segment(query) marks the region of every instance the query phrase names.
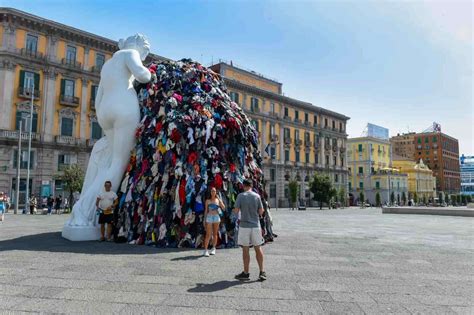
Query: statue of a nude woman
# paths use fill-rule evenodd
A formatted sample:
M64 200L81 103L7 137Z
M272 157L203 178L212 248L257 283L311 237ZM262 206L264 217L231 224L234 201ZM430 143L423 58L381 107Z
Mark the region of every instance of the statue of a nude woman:
M90 158L80 198L74 206L71 217L65 224L63 231L63 237L73 240L93 240L98 239L99 231L96 225L96 209L95 205L97 196L103 188L105 181L109 180L112 184L112 190L117 190L129 160L131 151L135 144L135 131L140 119L140 112L137 95L132 85L134 78L143 84L151 80L151 75L148 69L141 64L149 52L150 46L146 38L142 34L137 34L119 42L119 50L102 66L101 77L95 101L97 118L99 123L105 134L94 146Z

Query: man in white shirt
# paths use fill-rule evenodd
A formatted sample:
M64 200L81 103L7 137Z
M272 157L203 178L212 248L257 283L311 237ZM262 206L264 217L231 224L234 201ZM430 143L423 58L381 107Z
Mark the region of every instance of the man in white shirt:
M113 215L113 210L116 204L117 196L115 192L111 191L112 185L110 181L106 181L104 185L105 191L101 192L98 196L96 201L96 205L98 209L99 213L99 224L101 224L101 235L100 242L105 240L104 232L105 234L105 224L107 224L107 241L112 241L111 236L112 231Z

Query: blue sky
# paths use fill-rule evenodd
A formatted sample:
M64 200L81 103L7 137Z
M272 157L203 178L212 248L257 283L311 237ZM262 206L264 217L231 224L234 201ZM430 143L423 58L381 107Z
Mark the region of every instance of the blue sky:
M153 52L174 59L190 57L207 65L220 59L231 60L237 64L282 81L284 94L351 116L348 126L349 137L360 136L367 122L387 126L392 136L398 132L422 131L434 121L441 123L443 132L460 139L460 153L474 154L474 135L472 63L473 48L472 19L472 3L468 1L344 1L178 1L92 1L88 0L56 1L45 1L0 0L0 5L19 9L113 39L121 38L136 32L141 32L149 37Z

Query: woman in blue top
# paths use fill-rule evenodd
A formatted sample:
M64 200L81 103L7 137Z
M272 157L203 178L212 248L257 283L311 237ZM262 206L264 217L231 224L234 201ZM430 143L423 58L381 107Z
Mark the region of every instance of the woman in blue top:
M204 243L204 256L209 257L209 255L215 255L218 236L218 232L220 223L220 213L225 207L224 203L217 197L217 191L215 187L212 187L210 191L210 198L206 200L205 205L204 219L206 232ZM212 233L213 239L213 247L209 253L208 247L211 235Z

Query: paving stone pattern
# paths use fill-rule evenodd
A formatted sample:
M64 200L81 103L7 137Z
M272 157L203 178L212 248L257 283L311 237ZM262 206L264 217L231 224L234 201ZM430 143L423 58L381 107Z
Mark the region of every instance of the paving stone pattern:
M275 230L279 235L275 242L264 247L268 277L266 282L255 282L258 272L253 254L251 264L251 282L243 283L233 280L233 275L241 271L241 253L239 249L218 250L216 257L204 258L198 250L159 249L142 246L93 242L74 243L61 238L60 231L67 216L17 215L7 214L5 222L0 223L0 313L18 313L149 314L259 314L264 313L307 314L473 314L474 288L474 219L462 217L382 214L380 209L341 209L343 210L274 211Z

